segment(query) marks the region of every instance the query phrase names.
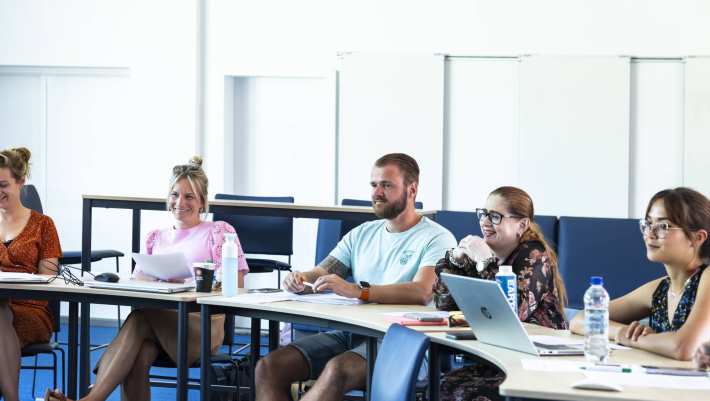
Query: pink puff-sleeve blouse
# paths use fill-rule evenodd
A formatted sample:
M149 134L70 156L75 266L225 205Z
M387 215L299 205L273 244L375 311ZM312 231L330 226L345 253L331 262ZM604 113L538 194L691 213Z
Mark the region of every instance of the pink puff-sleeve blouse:
M236 233L234 228L228 223L221 221L212 222L206 221L187 229L181 229L173 227L151 231L148 235L146 242L146 254L160 254L183 253L189 264L211 260L215 265L215 271L220 278L222 255L222 248L225 233ZM249 270L243 250L237 236L236 243L238 254L238 271L247 273ZM140 266L136 265L134 275L140 272Z

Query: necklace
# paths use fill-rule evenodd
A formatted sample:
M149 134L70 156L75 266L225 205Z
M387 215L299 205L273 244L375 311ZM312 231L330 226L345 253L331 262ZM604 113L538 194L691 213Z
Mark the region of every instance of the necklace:
M674 292L671 287L671 283L669 281L668 295L673 298L677 298L679 295L680 294L682 295L686 287L690 281L692 277L692 274L690 278L689 276L684 283L679 293Z

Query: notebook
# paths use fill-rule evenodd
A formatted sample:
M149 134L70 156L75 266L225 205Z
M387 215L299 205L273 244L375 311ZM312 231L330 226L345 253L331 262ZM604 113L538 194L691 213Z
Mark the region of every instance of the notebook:
M584 355L584 350L582 345L552 344L545 344L532 341L525 330L517 315L511 308L499 284L495 281L478 279L442 273L442 279L449 289L455 301L462 311L477 339L481 342L540 356L559 355Z
M117 282L103 282L92 280L84 280L84 284L86 287L93 288L121 290L158 293L176 293L190 291L195 289L194 283L174 283L153 281L135 280L121 280Z
M55 276L39 275L27 273L17 272L0 272L0 283L49 283Z

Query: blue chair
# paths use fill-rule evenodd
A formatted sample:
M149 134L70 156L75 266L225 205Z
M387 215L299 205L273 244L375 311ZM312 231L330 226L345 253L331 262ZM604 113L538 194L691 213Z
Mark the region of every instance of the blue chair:
M43 214L43 209L40 197L34 185L27 184L23 186L21 194L21 201L24 206ZM119 258L124 256L124 253L114 250L92 250L90 258L91 262L95 262L107 258L116 258L116 272L119 273ZM81 263L81 251L64 251L59 261L62 264L77 264Z
M647 282L666 275L662 264L650 262L646 257L646 251L639 228L638 220L634 219L573 217L560 217L559 226L559 268L568 293L569 307L583 310L583 294L589 286L589 278L596 275L604 277L604 285L612 299L619 297Z
M436 213L435 220L441 225L451 231L458 242L467 235L482 235L477 217L475 212L441 210ZM556 250L557 239L558 221L556 216L535 215L534 219L541 229L546 240L551 247Z
M281 255L288 255L288 263L270 259L246 258L251 273L267 273L276 270L278 274L277 288L280 288L281 278L281 271L291 271L291 257L293 253L293 218L287 217L252 216L215 213L213 219L224 221L232 225L237 232L244 252L248 254ZM272 197L250 196L223 194L216 194L216 200L232 200L294 203L294 197Z
M373 374L370 399L380 401L414 401L416 379L426 351L429 345L430 339L423 334L397 324L392 324L385 335L377 356Z
M450 231L454 236L458 242L469 234L481 236L482 235L476 214L475 212L454 211L446 210L441 210L436 213L435 218L436 222Z

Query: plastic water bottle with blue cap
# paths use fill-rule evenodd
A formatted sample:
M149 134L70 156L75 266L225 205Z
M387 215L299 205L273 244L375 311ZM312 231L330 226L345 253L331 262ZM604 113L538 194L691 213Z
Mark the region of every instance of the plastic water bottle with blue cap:
M608 360L609 350L608 332L609 328L609 315L608 311L609 303L609 297L608 293L603 286L603 278L599 276L592 276L590 279L590 286L584 295L584 305L585 309L584 318L585 346L584 351L586 360L595 363L604 363Z

